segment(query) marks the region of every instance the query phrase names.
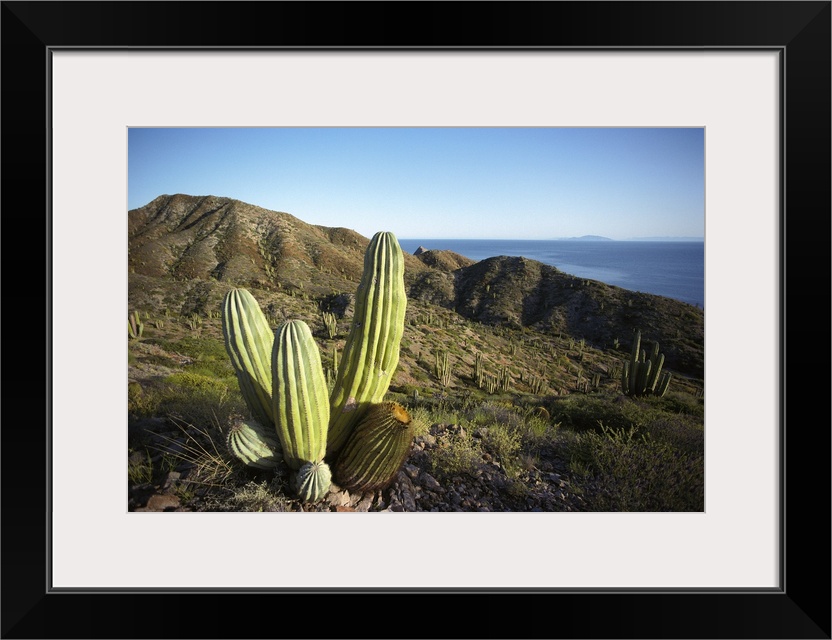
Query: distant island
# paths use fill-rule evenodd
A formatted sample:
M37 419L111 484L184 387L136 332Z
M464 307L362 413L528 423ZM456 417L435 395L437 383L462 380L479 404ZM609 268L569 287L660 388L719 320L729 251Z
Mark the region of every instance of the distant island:
M566 241L613 241L613 239L606 237L595 235L585 235L578 237L571 237L557 238L557 240Z

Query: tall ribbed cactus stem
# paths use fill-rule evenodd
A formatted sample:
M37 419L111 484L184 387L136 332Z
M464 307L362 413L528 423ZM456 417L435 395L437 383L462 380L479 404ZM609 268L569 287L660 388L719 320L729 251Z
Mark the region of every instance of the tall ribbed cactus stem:
M270 427L274 425L272 402L271 356L274 339L274 333L255 298L247 289L236 288L229 291L224 298L222 309L222 329L226 349L231 359L242 395L254 418L263 425Z
M393 232L378 232L372 238L365 253L363 274L356 294L355 311L350 331L344 349L330 400L331 416L327 454L335 454L343 447L352 430L364 416L370 406L383 400L399 360L400 343L404 327L406 300L404 280L404 256Z
M330 413L327 389L318 347L307 324L300 320L290 320L281 325L275 337L272 361L272 393L276 429L283 451L284 459L291 469L297 470L306 463L322 461L325 454Z

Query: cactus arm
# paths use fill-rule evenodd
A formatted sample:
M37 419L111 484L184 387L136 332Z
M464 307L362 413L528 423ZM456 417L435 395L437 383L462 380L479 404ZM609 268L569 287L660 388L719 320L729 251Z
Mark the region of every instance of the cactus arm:
M245 289L231 289L224 298L222 312L222 329L226 350L231 360L243 398L252 414L262 425L274 425L271 392L272 385L270 363L274 335L268 322L254 297Z
M331 407L331 420L329 432L328 452L335 453L343 446L349 434L371 404L380 402L386 393L399 359L400 343L404 328L406 297L404 282L404 257L395 235L390 232L378 232L372 238L365 253L364 269L356 296L355 312L350 331L342 355L330 401Z
M664 354L657 354L654 360L654 364L653 368L647 389L651 394L656 390L656 386L660 379L665 357ZM657 344L656 351L658 346Z
M639 374L636 389L639 394L643 394L647 388L648 381L650 378L652 366L652 362L648 360L639 363Z
M670 372L665 372L662 376L661 380L659 381L658 386L654 394L660 397L665 395L668 389L672 376Z
M307 324L299 320L289 320L280 327L274 342L272 361L272 381L273 409L277 433L283 449L284 459L291 469L297 470L305 463L322 461L325 455L330 411L327 388L318 348Z
M248 466L263 469L270 469L276 466L276 452L279 447L275 435L270 428L265 428L257 422L240 420L232 424L227 437L226 444L229 451L233 456Z
M641 331L637 330L634 340L631 352L631 362L637 362L639 358L641 339Z
M626 395L631 395L630 378L630 362L624 362L622 367L621 382L622 392Z

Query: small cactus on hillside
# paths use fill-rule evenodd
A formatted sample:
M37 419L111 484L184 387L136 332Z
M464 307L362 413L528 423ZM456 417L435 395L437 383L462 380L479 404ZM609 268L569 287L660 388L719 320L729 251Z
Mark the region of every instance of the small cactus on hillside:
M334 313L325 311L322 314L322 319L327 332L327 334L330 339L334 339L337 333L337 319Z
M641 333L639 329L635 336L631 352L630 362L624 362L622 376L622 392L633 397L639 397L649 395L663 396L666 392L672 375L668 372L661 373L665 357L659 351L659 343L654 341L648 358L646 351L641 349Z
M483 358L481 352L476 352L475 357L473 375L474 380L477 381L479 387L482 387L481 383L483 371Z
M141 338L143 331L143 323L140 318L138 310L128 316L128 332L131 339L137 340Z
M436 353L435 357L434 374L444 388L450 385L452 369L449 363L449 356L447 350L440 353Z

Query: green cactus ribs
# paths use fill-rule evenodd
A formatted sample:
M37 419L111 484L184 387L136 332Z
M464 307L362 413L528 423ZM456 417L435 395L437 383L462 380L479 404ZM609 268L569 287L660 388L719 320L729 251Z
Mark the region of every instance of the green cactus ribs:
M228 451L245 465L260 469L272 469L276 466L279 453L279 446L276 436L271 429L263 426L259 423L252 420L237 419L232 423L227 436L226 443Z
M328 393L318 347L307 324L300 320L288 320L278 329L274 344L271 363L273 410L277 433L283 449L284 459L291 469L297 470L306 463L322 461L325 456L330 412Z
M331 485L331 471L329 466L324 462L309 462L302 466L297 474L298 494L301 499L306 502L316 502L325 497L328 492Z
M143 331L143 322L142 322L138 311L135 311L129 315L128 322L128 332L130 339L137 340L141 338Z
M371 405L363 418L355 427L339 455L333 470L334 478L339 485L351 491L362 492L385 488L391 484L409 455L414 433L414 426L410 416L404 407L394 401Z
M362 277L356 293L355 311L349 334L347 338L330 400L331 416L327 454L336 454L344 445L352 430L363 417L370 406L383 400L399 360L400 344L404 328L406 297L404 281L404 258L399 244L393 232L378 232L372 238L365 253Z
M659 343L654 341L648 358L646 351L641 349L641 332L639 329L635 336L632 347L630 361L624 363L622 374L622 392L632 397L640 397L648 395L662 396L666 394L672 375L668 372L662 372L665 356L659 352Z
M222 309L222 329L226 350L231 360L243 398L255 419L265 426L274 426L271 392L272 384L270 363L274 338L273 332L258 303L251 293L245 289L236 288L229 291L224 298Z

